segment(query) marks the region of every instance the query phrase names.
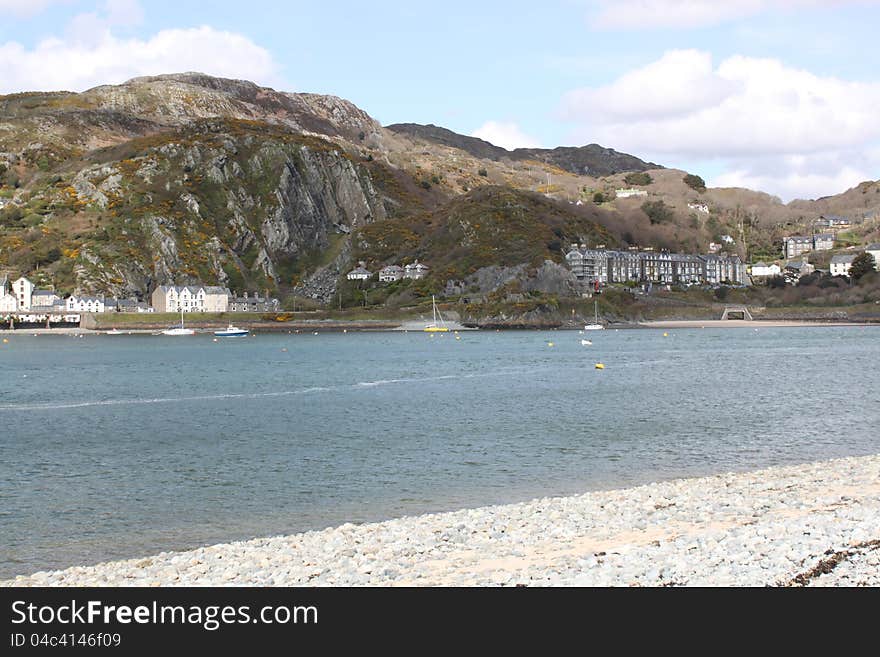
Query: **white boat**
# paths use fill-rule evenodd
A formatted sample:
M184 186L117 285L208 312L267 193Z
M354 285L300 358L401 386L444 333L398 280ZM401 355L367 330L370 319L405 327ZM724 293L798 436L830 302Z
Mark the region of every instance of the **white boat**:
M599 323L598 316L598 306L597 301L594 301L595 317L594 323L592 323L585 325L584 330L604 330L605 327Z
M112 329L106 332L106 335L121 335L124 333L115 328Z
M181 318L180 325L175 327L170 327L167 329L161 331L161 334L169 336L183 336L194 335L195 331L194 330L185 328L184 324L183 309L181 309Z
M426 325L423 330L426 332L448 332L449 328L445 326L444 321L437 308L434 295L432 295L432 305L433 319L432 323ZM437 322L439 317L439 323Z
M246 336L250 333L248 329L242 329L229 324L226 329L214 331L214 335L220 337L241 337Z

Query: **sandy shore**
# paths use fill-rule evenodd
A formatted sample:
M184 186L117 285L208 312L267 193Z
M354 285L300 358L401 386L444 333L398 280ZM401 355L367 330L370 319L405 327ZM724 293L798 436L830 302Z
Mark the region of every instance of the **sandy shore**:
M640 322L637 326L647 328L754 328L787 327L846 326L850 327L857 326L878 326L870 324L850 322L809 321L791 320L671 320L669 321L656 321Z
M649 484L640 487L400 519L206 547L188 551L35 574L1 582L4 586L127 586L257 585L262 586L396 586L401 585L656 586L679 585L746 586L784 585L880 586L880 454L871 456Z

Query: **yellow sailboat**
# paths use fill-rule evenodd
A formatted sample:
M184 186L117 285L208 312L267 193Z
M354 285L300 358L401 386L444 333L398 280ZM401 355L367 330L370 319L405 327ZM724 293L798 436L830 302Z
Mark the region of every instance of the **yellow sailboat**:
M432 323L426 325L423 330L426 332L447 332L450 330L446 326L437 308L434 295L432 295L432 303L433 319ZM439 323L437 322L439 317Z

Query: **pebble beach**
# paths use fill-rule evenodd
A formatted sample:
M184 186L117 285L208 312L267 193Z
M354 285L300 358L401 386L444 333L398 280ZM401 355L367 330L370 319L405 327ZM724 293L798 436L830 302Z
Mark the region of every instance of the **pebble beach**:
M792 466L773 467L757 471L660 482L629 488L361 524L347 524L318 531L209 546L191 550L22 576L1 583L8 586L654 586L880 586L880 454Z

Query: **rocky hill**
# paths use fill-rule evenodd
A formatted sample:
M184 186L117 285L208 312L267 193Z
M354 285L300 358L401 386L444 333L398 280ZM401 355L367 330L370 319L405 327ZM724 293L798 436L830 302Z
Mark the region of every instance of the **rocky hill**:
M860 212L854 239L875 235L880 198L877 183L867 183L836 197L785 205L771 196L747 190L705 189L688 184L684 171L664 168L600 146L510 151L433 126L402 124L385 128L350 102L331 96L280 92L247 82L187 73L134 79L122 85L96 87L83 93L41 92L0 96L0 271L27 276L58 291L146 297L157 284L201 282L226 285L235 290L269 290L283 298L311 299L319 304L358 302L344 275L360 259L373 268L420 259L431 267L431 275L417 285L376 293L375 302L416 298L452 287L484 295L499 290L565 295L571 291L571 280L560 266L564 249L571 243L633 245L699 251L722 234L735 235L739 253L772 253L782 233L804 229L822 212ZM616 199L615 188L637 185L646 192L641 199Z

